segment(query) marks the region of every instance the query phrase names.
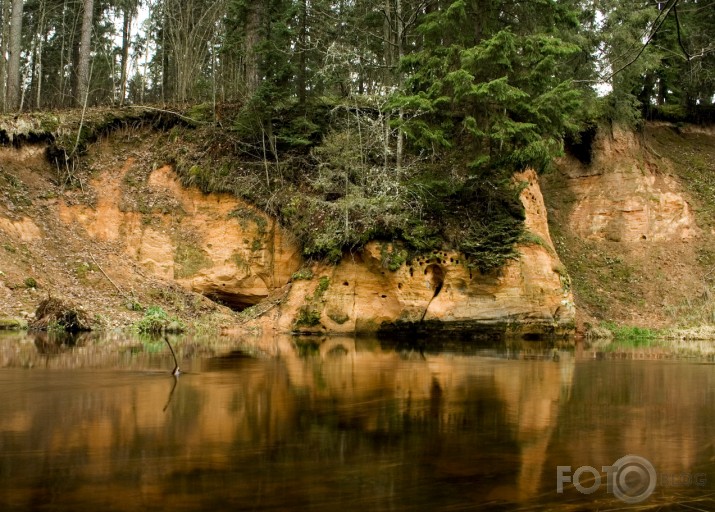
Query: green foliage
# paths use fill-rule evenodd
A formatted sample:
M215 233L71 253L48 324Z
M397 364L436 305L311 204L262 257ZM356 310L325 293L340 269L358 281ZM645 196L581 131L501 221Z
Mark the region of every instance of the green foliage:
M407 260L409 255L408 255L407 251L392 244L382 243L380 247L381 249L381 262L383 267L393 272L400 268Z
M144 307L137 301L133 299L130 299L126 304L127 309L131 311L144 311Z
M320 324L321 311L323 304L323 297L329 286L330 281L327 276L321 276L318 281L312 295L306 296L305 303L298 311L293 325L297 328L306 327L314 327Z
M677 121L698 118L698 113L702 108L712 104L712 96L715 91L715 75L709 71L715 62L712 52L701 51L709 45L715 30L715 17L696 0L681 0L677 2L653 3L644 2L628 3L608 0L602 4L602 12L606 13L601 30L597 34L600 39L603 54L602 67L608 66L614 75L611 81L613 86L604 113L607 120L624 121L638 121L643 117Z
M146 310L143 318L134 324L134 329L140 333L147 333L145 334L158 333L183 332L185 327L182 321L175 317L170 317L162 307L158 306L149 306Z
M464 238L460 242L458 248L470 259L470 266L474 266L484 273L500 268L510 259L518 257L518 253L515 248L515 244L519 241L522 225L518 220L505 215L487 225L480 222L470 224L464 234Z
M257 212L251 208L242 207L237 209L236 209L229 213L229 217L237 219L243 229L247 229L249 222L255 223L259 236L264 236L267 232L268 222L265 216Z
M308 280L312 279L313 275L313 273L311 269L307 267L306 267L297 271L292 274L292 279L295 280Z
M302 306L299 310L294 323L294 327L312 327L316 326L320 324L320 313L318 312L310 306Z
M37 288L38 284L36 280L32 277L28 277L24 279L24 284L26 288Z
M214 116L214 108L213 104L205 102L207 103L202 103L191 106L187 111L186 116L194 121L198 122L205 123L213 122Z
M319 279L318 284L315 289L313 299L315 302L322 300L323 295L327 291L329 284L329 278L326 276L321 276Z
M525 4L512 6L515 11L526 10L535 23L514 24L505 28L501 23L493 24L489 17L474 21L468 5L456 0L446 9L426 17L421 29L428 42L422 50L403 59L403 68L408 76L404 91L394 97L393 105L407 111L403 128L415 147L433 152L452 147L455 141L471 151L472 169L479 170L503 168L520 169L530 166L540 170L546 168L553 156L560 153L563 134L573 127L585 93L571 82L573 72L563 64L580 52L580 48L558 35L553 23L562 23L563 34L572 29L573 20L558 6L550 3L534 8ZM479 25L480 37L475 37L474 23Z
M627 343L633 347L648 346L655 340L662 336L661 332L657 329L643 328L634 326L620 325L613 322L604 322L600 325L612 333L614 341L621 343Z

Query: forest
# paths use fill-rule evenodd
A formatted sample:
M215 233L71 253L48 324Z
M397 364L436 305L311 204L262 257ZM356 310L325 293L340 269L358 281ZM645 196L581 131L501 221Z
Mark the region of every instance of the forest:
M498 0L2 0L0 40L0 97L4 113L110 106L115 108L150 105L180 113L211 135L211 152L186 136L188 156L173 157L185 184L233 192L280 218L302 241L306 255L338 260L343 252L376 237L402 241L406 252L428 250L444 242L464 252L481 271L497 267L513 254L513 243L523 238L521 208L510 177L513 171L530 167L543 172L566 147L588 160L588 139L600 123L620 123L636 128L646 119L704 122L715 121L715 0ZM388 258L393 266L406 256L397 252Z

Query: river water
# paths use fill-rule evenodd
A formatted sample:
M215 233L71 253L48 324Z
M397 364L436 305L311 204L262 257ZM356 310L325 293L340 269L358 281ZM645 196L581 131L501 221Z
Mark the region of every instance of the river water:
M317 339L276 338L270 357L240 339L222 338L203 339L173 338L184 374L172 377L173 360L163 341L120 336L62 341L46 335L4 334L0 336L0 510L134 511L233 510L578 510L605 509L712 510L715 506L715 366L707 358L680 359L664 351L643 349L613 353L534 342L500 342L490 346L440 345L440 351L392 345L370 339L333 338ZM632 470L608 489L608 475L614 462L628 455Z

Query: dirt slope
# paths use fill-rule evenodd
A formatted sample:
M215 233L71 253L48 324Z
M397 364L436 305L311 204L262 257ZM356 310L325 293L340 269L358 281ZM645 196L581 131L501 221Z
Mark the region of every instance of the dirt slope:
M572 278L580 327L595 325L604 320L637 326L654 328L670 326L690 327L713 323L715 308L711 300L715 263L715 131L701 128L648 124L641 133L601 129L593 142L591 157L581 155L581 161L570 154L558 161L557 169L542 180L555 245Z
M61 181L57 170L48 163L45 144L27 144L20 149L0 146L0 317L33 318L38 302L49 296L60 297L84 309L91 316L94 326L103 328L126 327L142 317L141 306L156 305L189 321L200 318L207 320L206 314L230 319L232 312L196 293L191 292L169 281L159 279L127 256L125 243L111 237L93 237L76 218L63 219L59 212L77 209L94 213L104 206L97 201L99 187L105 189L121 186L112 176L119 176L128 161L134 161L139 169L152 170L151 150L154 139L150 131L125 132L96 143L80 168L74 170L81 186L68 188ZM136 189L134 198L146 200L148 191ZM92 181L91 176L106 176L103 181Z

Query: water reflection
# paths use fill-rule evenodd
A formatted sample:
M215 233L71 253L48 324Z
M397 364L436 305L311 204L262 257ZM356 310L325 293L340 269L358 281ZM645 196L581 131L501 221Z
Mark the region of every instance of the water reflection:
M185 375L170 376L173 361L167 349L142 339L76 340L74 345L18 336L0 338L0 405L0 509L5 510L47 509L52 510L264 510L268 509L353 510L433 510L491 508L590 508L594 500L613 504L606 492L586 497L574 492L555 494L556 465L605 465L630 452L644 455L662 471L702 470L712 475L714 390L711 366L659 361L603 361L568 350L531 343L514 343L485 348L473 347L443 352L382 345L375 340L342 338L300 340L286 336L264 341L278 357L253 358L254 350L240 340L173 339Z

